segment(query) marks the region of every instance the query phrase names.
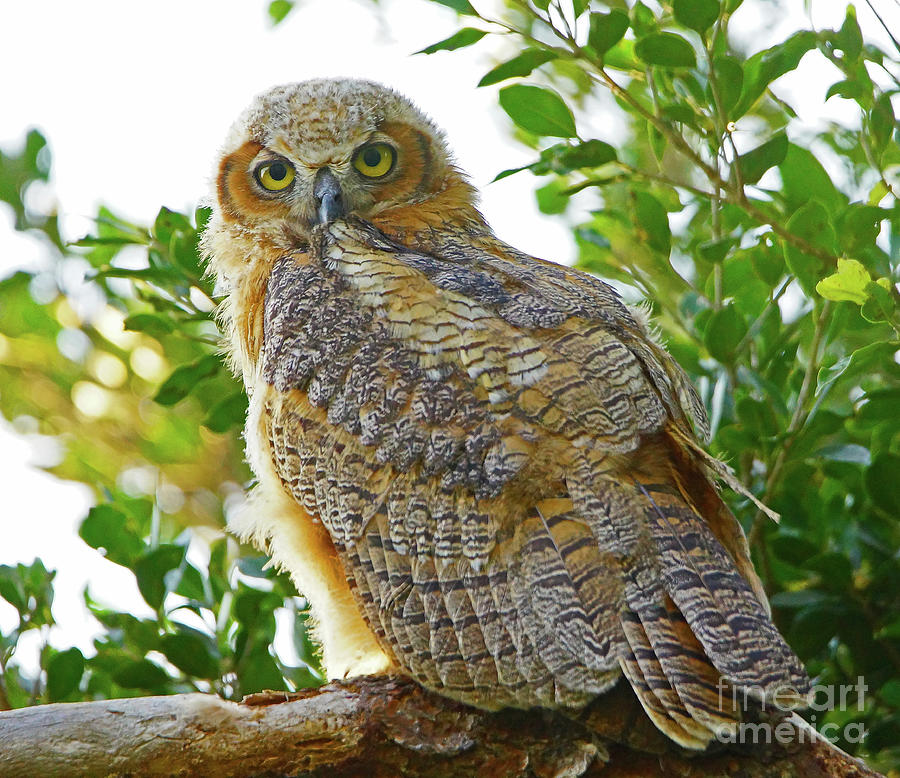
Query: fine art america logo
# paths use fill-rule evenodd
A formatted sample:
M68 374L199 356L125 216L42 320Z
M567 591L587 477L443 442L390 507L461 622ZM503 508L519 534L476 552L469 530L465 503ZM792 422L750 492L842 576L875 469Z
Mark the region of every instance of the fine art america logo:
M764 720L753 722L742 721L731 725L723 725L716 733L717 740L724 743L756 744L761 743L786 745L793 742L807 742L823 738L833 742L840 738L847 743L861 743L867 734L862 722L854 721L842 725L830 722L817 726L817 716L832 710L848 711L854 709L863 712L868 688L861 675L855 684L835 685L815 684L805 696L790 686L779 687L773 695L766 695L764 690L751 687L736 689L721 678L718 685L720 711L726 712L755 708L763 713L790 714L802 699L806 701L804 706L813 712L804 717L813 727L806 728L776 714L771 722Z

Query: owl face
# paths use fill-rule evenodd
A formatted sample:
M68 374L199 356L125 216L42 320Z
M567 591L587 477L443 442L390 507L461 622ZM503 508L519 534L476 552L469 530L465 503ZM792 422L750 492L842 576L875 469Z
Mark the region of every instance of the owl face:
M225 222L256 234L260 239L293 247L306 243L314 226L348 216L389 223L392 217L401 218L403 209L424 204L463 183L462 176L451 164L442 132L407 100L387 88L370 82L353 80L315 80L275 88L257 98L233 126L222 156L215 185L219 216ZM465 199L472 208L472 196Z

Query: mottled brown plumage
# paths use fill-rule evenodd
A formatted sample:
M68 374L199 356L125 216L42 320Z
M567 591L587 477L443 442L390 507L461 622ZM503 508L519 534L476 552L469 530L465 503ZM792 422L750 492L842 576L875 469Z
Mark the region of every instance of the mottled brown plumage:
M739 525L719 498L693 432L705 426L703 409L683 372L609 286L586 274L529 257L496 239L475 208L475 192L452 164L440 132L404 99L377 84L341 80L308 82L276 89L260 97L237 122L226 145L216 179L216 209L204 242L212 267L230 291L224 315L234 362L252 397L246 432L249 458L259 481L234 529L271 551L310 599L330 676L395 669L450 697L486 708L539 706L576 711L625 676L654 724L684 747L703 748L719 727L733 727L740 717L726 688L748 689L760 700L793 687L795 702L806 689L806 676L773 625Z

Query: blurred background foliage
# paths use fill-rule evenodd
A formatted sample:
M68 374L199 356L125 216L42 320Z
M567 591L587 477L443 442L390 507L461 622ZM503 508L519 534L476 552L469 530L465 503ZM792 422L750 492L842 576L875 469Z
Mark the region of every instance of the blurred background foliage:
M783 516L777 525L737 492L726 496L746 530L780 627L818 684L853 684L862 675L869 689L843 709L809 714L816 727L860 722L868 733L863 743L838 742L885 772L900 770L900 302L897 291L900 256L900 141L896 117L900 80L900 43L885 51L862 36L852 4L839 29L801 30L763 51L739 46L728 25L741 0L675 0L668 2L509 1L495 17L481 16L467 0L433 0L458 12L461 30L439 43L423 40L422 56L477 45L490 48L496 62L478 86L496 90L515 141L534 149L534 163L499 175L539 175L539 208L572 224L580 267L612 281L629 301L648 300L667 345L699 387L713 424L709 450L732 466L740 483ZM80 528L83 540L133 572L155 620L107 610L85 597L105 630L93 656L43 645L39 676L26 677L15 661L20 634L52 625L53 574L40 563L0 568L0 595L21 615L18 628L0 638L0 706L201 689L233 697L264 688L293 689L321 682L315 651L308 638L302 599L254 553L224 536L224 519L248 481L239 435L246 400L216 353L215 298L195 250L208 211L182 214L163 208L153 225L130 225L103 207L94 234L70 246L61 243L53 210L28 208L27 188L51 180L47 141L32 131L21 146L0 156L0 197L15 213L17 229L39 233L54 261L46 271L17 274L0 283L0 411L10 420L35 420L40 432L60 438L64 455L51 472L92 486L98 500ZM831 61L835 80L821 100L848 100L856 124L805 124L778 92L777 79L796 70L807 55ZM290 657L272 650L277 612L294 614ZM94 302L89 317L71 282L86 275ZM575 220L567 212L573 195L591 203L589 219ZM293 13L293 2L277 0L268 7L274 25ZM187 560L192 543L206 551Z

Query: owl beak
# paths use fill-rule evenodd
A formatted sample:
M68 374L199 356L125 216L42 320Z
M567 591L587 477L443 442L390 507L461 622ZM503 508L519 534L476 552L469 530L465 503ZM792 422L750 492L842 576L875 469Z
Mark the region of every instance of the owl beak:
M338 218L342 217L345 213L340 183L329 167L321 167L316 175L313 190L317 222L321 224L326 224Z

